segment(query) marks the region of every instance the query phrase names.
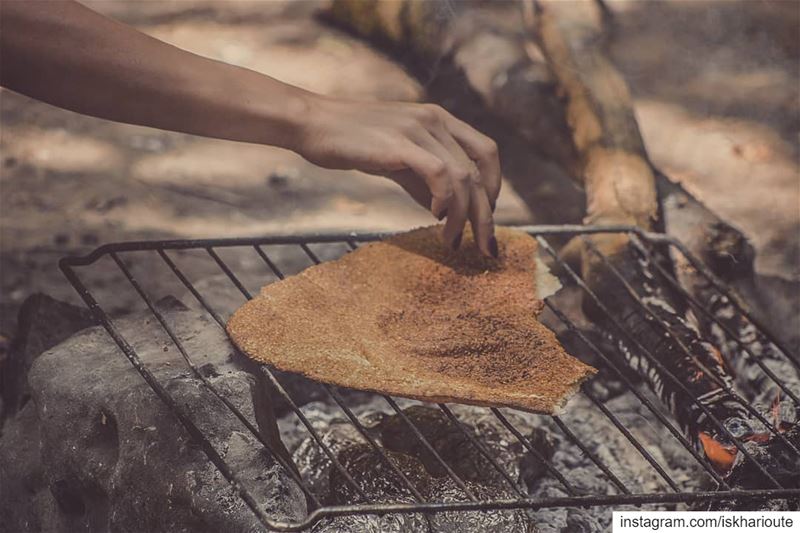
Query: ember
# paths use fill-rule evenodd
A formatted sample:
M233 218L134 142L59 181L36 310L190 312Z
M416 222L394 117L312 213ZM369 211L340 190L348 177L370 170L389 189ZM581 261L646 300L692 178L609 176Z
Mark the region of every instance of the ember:
M734 445L724 445L705 432L700 432L699 437L705 454L720 473L727 475L733 466L738 451Z

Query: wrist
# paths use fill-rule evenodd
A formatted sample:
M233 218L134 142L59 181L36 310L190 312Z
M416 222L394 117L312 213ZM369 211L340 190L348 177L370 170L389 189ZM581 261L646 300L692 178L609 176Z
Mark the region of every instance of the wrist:
M326 98L321 95L287 85L289 90L281 105L280 117L277 122L280 133L273 142L267 143L296 152L303 156L303 148L307 143L308 137L312 134L315 121L315 117L319 115L321 106Z
M296 151L305 133L305 123L312 107L313 94L270 78L263 78L257 83L249 84L246 91L239 93L245 106L246 119L241 124L247 131L243 132L249 142L269 145Z

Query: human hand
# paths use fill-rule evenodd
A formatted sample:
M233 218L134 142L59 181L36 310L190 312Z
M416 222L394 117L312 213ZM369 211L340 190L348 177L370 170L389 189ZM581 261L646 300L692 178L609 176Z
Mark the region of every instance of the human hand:
M356 102L313 96L309 102L297 140L291 148L313 163L326 168L353 169L386 176L401 185L412 197L440 220L447 218L443 233L445 242L454 249L458 249L466 220L470 221L479 248L484 255L496 257L498 252L492 215L501 185L501 174L496 143L436 105L386 102Z

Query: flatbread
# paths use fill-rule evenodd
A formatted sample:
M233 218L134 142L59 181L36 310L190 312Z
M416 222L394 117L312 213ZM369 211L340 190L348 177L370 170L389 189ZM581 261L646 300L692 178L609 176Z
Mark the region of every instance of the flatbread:
M597 371L566 353L552 332L536 320L544 305L538 294L537 282L552 276L537 261L537 242L525 233L507 228L495 228L501 257L497 260L480 256L467 229L460 252L448 251L440 241L440 225L412 231L363 246L339 259L309 268L299 274L261 288L261 294L241 307L228 322L228 334L243 353L260 362L330 384L434 402L453 402L489 406L506 406L550 415L559 411L582 382Z

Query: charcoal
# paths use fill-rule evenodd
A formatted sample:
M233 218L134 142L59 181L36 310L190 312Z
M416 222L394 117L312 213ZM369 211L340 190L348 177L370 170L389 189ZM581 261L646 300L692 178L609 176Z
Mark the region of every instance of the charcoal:
M389 457L412 479L423 497L431 501L467 501L463 491L442 471L438 462L410 430L403 419L389 410L382 399L376 396L373 402L362 403L353 408L370 435L380 443ZM577 395L560 418L621 480L631 492L657 492L668 490L666 484L609 419L602 415L586 396ZM349 471L372 502L413 502L408 490L349 422L330 414L338 409L330 403L316 402L302 408L311 423L339 458L356 470ZM517 494L474 449L460 430L439 409L397 399L404 411L479 499L513 499ZM428 517L433 530L460 531L600 531L610 527L610 514L602 508L563 508L494 512L435 513ZM536 498L569 496L569 492L535 455L527 452L488 409L461 405L451 405L452 412L469 429L525 492ZM547 416L504 410L505 417L555 469L565 475L577 494L614 494L616 489L606 476ZM678 482L697 490L708 488L707 478L683 449L663 428L649 423L641 403L632 393L626 392L608 402L608 406L660 464L667 468ZM294 458L306 479L319 479L318 470L327 468L330 476L327 488L323 493L330 503L350 503L362 501L339 473L334 471L315 443L306 434L294 451ZM353 531L427 531L408 514L381 518L370 516L327 519L317 524L317 532ZM285 417L281 422L284 435L292 435L295 431ZM652 509L667 509L655 504Z
M357 477L360 487L371 502L415 502L414 496L402 477L387 464L387 459L405 475L406 479L429 501L446 502L463 502L470 501L467 495L449 478L433 479L420 461L406 454L384 449L386 460L368 444L357 444L348 447L338 454L338 458L349 472L364 473ZM507 511L467 512L450 511L432 514L429 518L429 529L424 515L410 514L393 517L392 527L394 531L424 531L449 532L480 531L490 533L532 533L535 529L523 510ZM363 500L338 471L334 468L331 472L330 486L337 488L330 493L334 504L343 504ZM479 499L510 499L515 495L503 487L466 482L467 488ZM353 531L386 531L385 519L366 515L356 524L362 529L349 529Z
M354 479L366 500L325 455L311 437L305 438L294 450L294 458L302 475L318 494L324 494L324 504L344 505L356 502L413 503L417 501L405 481L366 440L349 421L329 417L323 403L307 404L302 410L337 459ZM470 501L468 496L446 473L434 458L409 431L401 417L378 409L382 402L361 405L359 420L369 434L383 446L383 453L427 501L448 502ZM326 519L316 525L314 532L385 531L399 532L444 531L531 532L535 530L528 513L522 510L478 512L444 512L427 516L415 513L380 517L371 515ZM405 408L404 412L432 442L434 447L448 460L456 473L463 478L468 489L479 499L508 499L516 497L516 493L469 441L440 410L425 406L413 405ZM523 453L503 439L497 423L485 409L456 405L453 409L469 430L480 433L482 441L508 471L518 476ZM284 418L280 426L293 434L293 424ZM328 474L327 484L321 477L320 472Z
M425 406L413 406L404 410L406 417L412 421L439 455L443 458L458 476L464 480L502 485L505 481L503 477L457 425L441 410ZM484 447L516 482L521 478L521 460L525 466L524 481L531 481L543 473L543 466L537 458L525 450L518 441L508 441L498 420L484 410L455 408L456 412L462 413L462 424L474 435L480 435L480 442ZM397 414L386 418L380 427L382 442L388 449L412 455L421 461L430 475L437 478L448 476L445 468L428 448L411 431L406 421ZM553 451L541 429L535 428L528 436L529 440L540 445L543 456L552 455Z
M297 447L293 456L296 465L311 489L316 494L326 495L337 491L329 489L330 472L333 465L329 458L322 450L313 438L307 436ZM324 444L335 456L349 448L366 442L357 431L353 425L340 419L330 419L324 410L307 409L311 404L303 411L314 422L315 428L321 435L321 439ZM320 420L328 420L328 423L320 424Z
M575 395L560 418L564 423L621 481L632 492L663 492L670 489L653 468L614 425L583 395ZM663 427L654 425L643 413L647 410L632 393L626 392L605 404L645 448L681 485L696 491L707 487L708 479L682 447ZM546 417L518 412L516 417L523 422L514 423L520 429L534 427L549 429L555 451L551 460L553 467L564 475L577 494L614 494L618 491L601 470ZM532 516L535 526L543 533L556 533L576 531L605 531L611 527L611 515L607 508L597 507L588 509L566 508L546 508L537 510ZM570 496L563 483L548 473L529 485L530 495L539 498ZM667 509L661 505L653 505L652 510ZM670 461L675 460L673 468L669 469ZM616 510L624 510L624 506L615 506Z
M782 487L800 487L800 458L784 442L773 436L766 444L760 444L752 441L743 443L744 447ZM766 477L744 454L738 453L732 469L728 476L728 483L741 489L755 489L772 486ZM783 434L784 438L796 448L800 450L800 423L794 423ZM765 501L750 501L730 507L739 510L770 510ZM796 510L800 505L800 500L786 501L787 507L780 510Z
M2 391L13 408L0 436L0 472L5 492L0 505L0 523L14 531L127 531L249 531L258 527L255 517L101 328L87 329L38 357L37 351L49 348L92 320L84 311L39 297L28 344L15 342L13 358L23 354L14 365L13 386ZM308 510L302 493L244 426L193 376L178 352L150 314L118 320L116 324L172 396L193 419L271 517L292 521L305 519ZM280 408L278 423L283 439L306 483L325 505L350 505L358 503L414 503L418 501L403 481L348 420L324 388L300 377L277 374L332 454L346 466L367 498L363 498L331 463L287 404ZM602 531L611 526L607 507L525 510L357 515L324 518L311 528L315 533L451 531ZM157 304L188 349L201 373L269 437L274 437L264 419L263 403L275 405L277 394L259 404L271 393L249 364L233 350L218 325L205 315L186 308L173 298ZM338 389L340 395L395 465L411 480L425 501L460 502L469 499L385 399L369 393ZM601 374L591 389L683 490L714 490L715 486L703 470L633 394ZM398 397L398 405L479 500L514 499L518 494L441 410ZM574 396L561 418L564 424L633 492L663 492L670 489L656 471L585 395ZM454 404L449 408L509 475L519 490L535 498L568 496L571 492L499 422L489 409ZM568 479L577 494L614 494L620 491L549 417L503 409L504 414L538 452ZM797 461L776 438L763 447L752 441L745 444L786 487L799 484ZM773 410L774 390L766 389L757 408L771 419L781 413L786 437L800 447L791 401L782 396ZM800 503L786 500L707 503L697 509L797 510ZM745 488L764 486L761 474L740 456L727 482ZM685 505L649 505L647 509L684 509ZM798 383L793 374L786 382L795 391ZM643 386L642 391L661 405Z
M45 490L39 498L43 516L38 528L51 531L251 531L259 527L255 516L122 353L103 328L93 327L77 334L36 358L28 377L35 411L25 413L36 421L23 436L37 440L28 444L41 458L40 476ZM192 374L167 336L155 334L153 315L137 314L117 321L117 326L161 384L192 419L234 471L239 473L260 505L275 519L298 520L306 515L306 501L300 489L240 421ZM256 418L252 397L261 393L251 375L241 368L223 331L214 323L171 298L156 304L209 380L254 424Z
M415 503L416 499L403 480L369 444L352 441L336 452L337 458L347 471L354 473L359 487L367 496L367 501L374 503ZM314 529L316 533L351 532L383 532L412 533L430 531L428 519L424 514L413 513L382 517L366 515L331 520ZM329 503L346 505L355 502L364 502L358 491L350 484L337 468L329 468L330 481L327 499ZM416 487L429 485L431 480L424 468L419 462L407 455L386 450L387 457L406 477Z

